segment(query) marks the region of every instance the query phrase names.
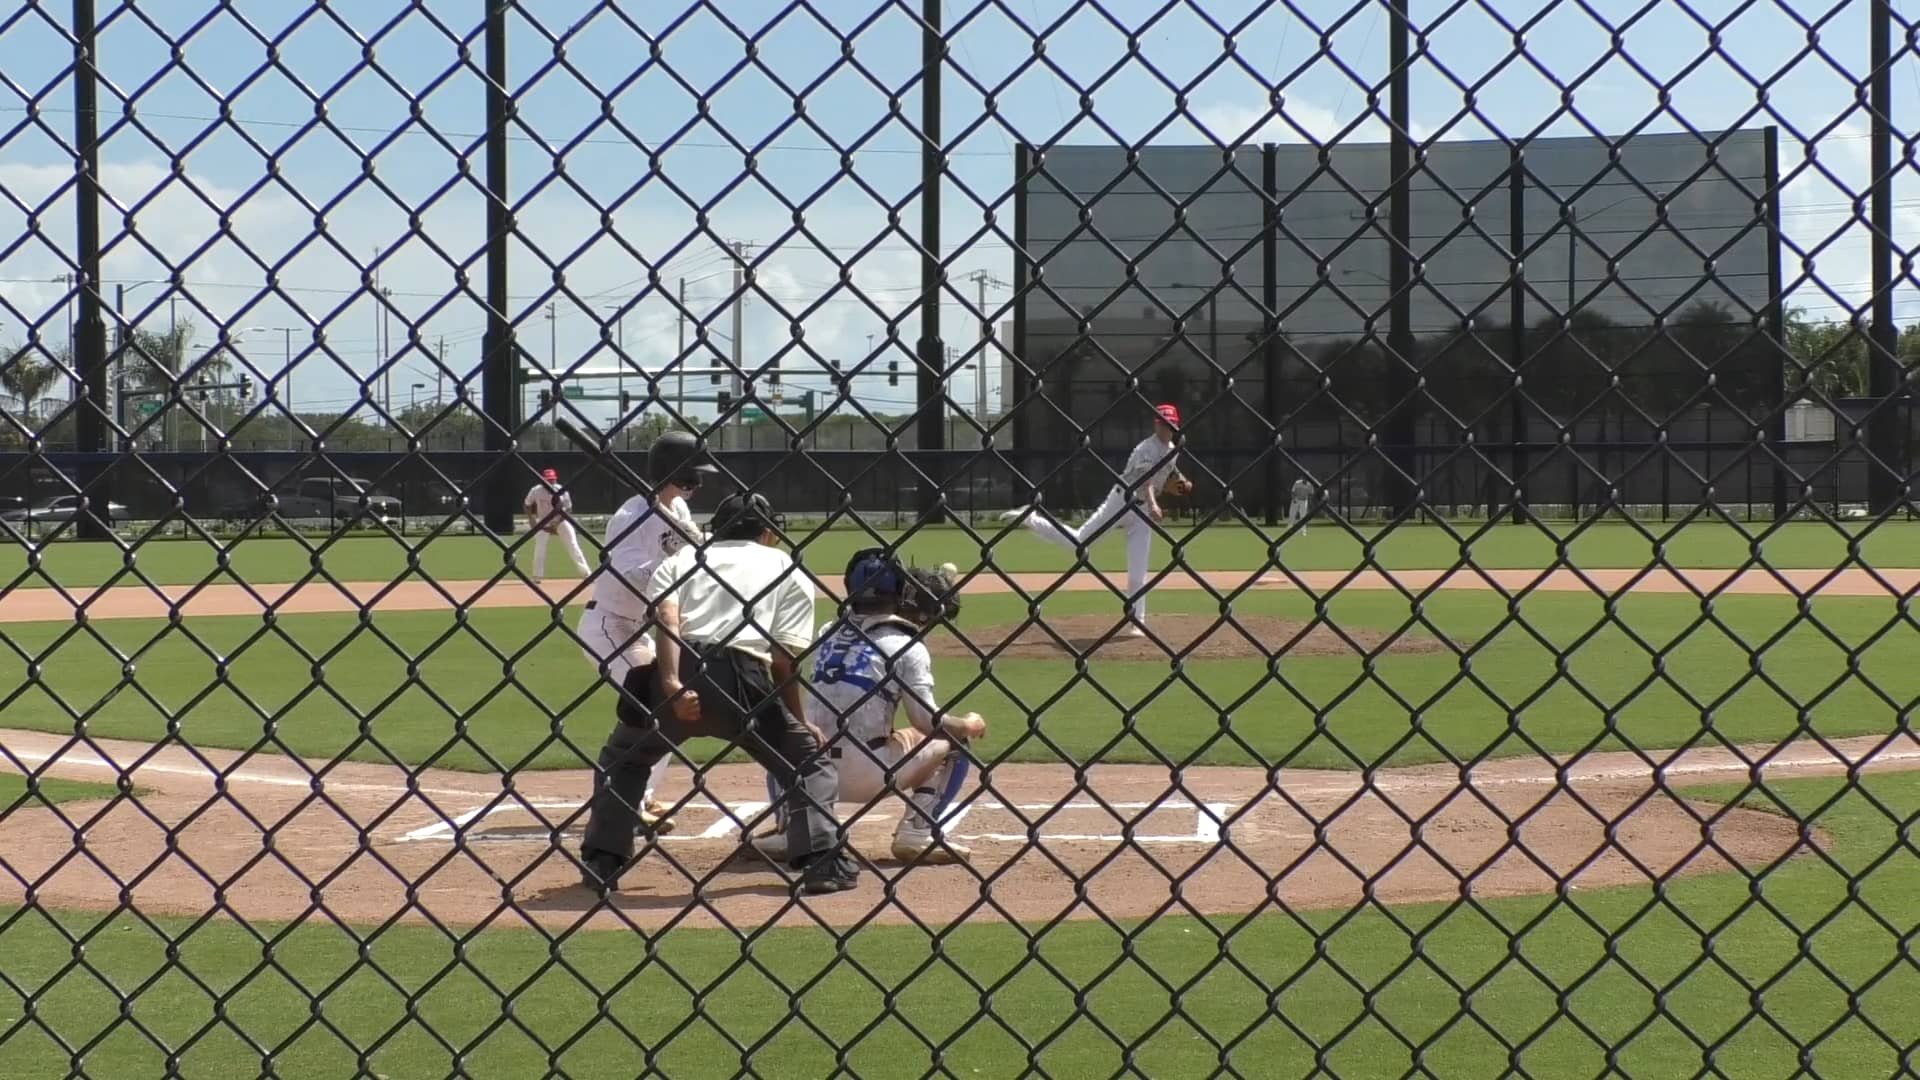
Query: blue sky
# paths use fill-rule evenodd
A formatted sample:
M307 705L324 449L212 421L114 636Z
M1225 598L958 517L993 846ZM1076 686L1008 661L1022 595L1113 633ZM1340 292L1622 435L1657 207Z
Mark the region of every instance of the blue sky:
M637 364L656 368L678 353L678 318L646 278L689 279L690 304L723 341L728 264L718 243L749 240L758 263L742 352L751 365L785 349L789 387L822 385L811 354L859 364L873 346L909 368L915 336L919 34L907 7L818 0L829 23L789 3L537 0L513 21L511 55L519 112L511 164L524 244L514 250L514 313L525 347L541 362L615 364L601 337L619 335ZM277 370L291 340L297 403L345 407L377 360L381 318L364 279L377 257L393 348L407 352L392 380L399 405L415 383L447 383L431 361L444 339L448 369L467 378L479 360L483 226L481 39L473 0L341 0L320 11L285 0L242 0L210 18L208 0L101 1L106 185L109 284L159 278L177 266L189 287L173 298L207 344L226 326L256 366ZM1414 118L1420 135L1447 139L1781 124L1788 283L1802 277L1805 251L1824 290L1803 281L1793 299L1816 315L1838 316L1865 291L1866 244L1848 201L1866 180L1867 120L1853 96L1866 62L1866 6L1590 3L1542 3L1481 5L1412 4L1427 54L1414 73ZM1213 1L1204 10L1235 39L1231 54L1195 6L1108 0L1100 11L1061 0L947 0L952 59L944 84L951 163L943 222L955 279L977 269L1010 281L1012 142L1125 143L1225 140L1379 139L1367 86L1384 75L1388 18L1380 3ZM41 0L0 24L0 344L18 342L32 323L47 343L64 341L72 243L69 54L60 30L71 5ZM944 312L946 339L967 347L980 335L971 285L959 283ZM1920 117L1920 62L1904 50L1894 80L1898 115ZM128 316L156 328L169 317L166 287L134 286ZM855 386L870 407L903 409L912 390L874 377ZM1904 176L1898 189L1902 243L1920 211ZM1714 56L1705 26L1737 10ZM1523 53L1492 13L1526 29ZM750 176L735 142L760 148ZM973 401L971 374L961 375L952 396ZM1754 79L1767 83L1768 110L1757 114ZM1920 301L1903 289L1901 311L1920 317ZM994 289L988 303L1000 319L1009 293ZM845 169L832 143L860 146ZM1799 20L1819 21L1819 55ZM1034 32L1045 35L1045 64L1034 63ZM1574 86L1569 116L1555 82ZM319 96L332 130L313 122ZM993 88L991 115L975 83ZM885 353L891 317L899 351Z

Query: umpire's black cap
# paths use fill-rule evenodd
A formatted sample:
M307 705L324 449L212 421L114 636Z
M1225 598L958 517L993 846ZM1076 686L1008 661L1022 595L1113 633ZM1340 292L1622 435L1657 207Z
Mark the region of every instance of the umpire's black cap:
M720 502L710 519L709 530L715 538L725 538L746 532L746 525L754 525L753 534L770 530L778 532L784 528L784 516L777 512L767 498L757 491L735 492Z

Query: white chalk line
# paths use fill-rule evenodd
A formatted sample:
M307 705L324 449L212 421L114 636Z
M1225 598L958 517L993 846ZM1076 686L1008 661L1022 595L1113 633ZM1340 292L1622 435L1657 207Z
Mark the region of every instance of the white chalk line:
M1152 844L1219 844L1222 824L1237 804L1222 802L1196 803L1172 798L1158 802L1086 802L1005 804L992 800L978 800L968 805L974 809L1031 812L1054 812L1072 810L1196 811L1194 831L1186 834L1172 834L1048 833L1037 829L1030 833L960 833L953 831L954 815L943 821L943 833L956 841L1027 843L1045 841L1133 842ZM521 833L504 836L469 830L474 823L507 813L578 809L578 803L537 800L480 806L452 817L395 836L394 843L449 841L464 832L463 843L532 842L537 838ZM681 809L712 810L717 818L698 834L666 834L655 839L662 843L685 843L726 838L739 830L741 821L750 821L770 808L765 801L722 805L709 801L689 803ZM870 812L859 815L860 824L893 821L894 815Z
M1649 782L1654 779L1747 774L1757 768L1762 772L1858 768L1920 761L1920 751L1883 751L1855 760L1830 755L1770 759L1756 765L1735 761L1643 767L1581 768L1520 776L1477 776L1470 772L1466 781L1448 775L1376 777L1370 784L1361 777L1299 785L1282 784L1282 792L1294 799L1351 795L1364 790L1383 793L1426 790L1469 790L1507 786L1557 786L1563 783ZM500 799L500 791L350 782L289 776L243 768L220 774L224 782L323 792L360 793L394 796L416 793L430 797ZM137 778L145 773L192 778L211 787L217 775L207 768L144 762L129 770L88 750L69 748L58 753L9 746L8 751L20 763L102 770ZM1135 836L1141 842L1217 843L1228 806L1250 808L1282 796L1280 792L1264 789L1237 803L1206 803L1193 836L1158 840ZM1186 800L1170 799L1155 803L1119 802L1019 803L1016 808L1029 813L1071 809L1187 809L1195 806ZM479 809L448 819L442 818L401 838L448 836L473 820ZM699 836L667 836L680 842L726 837L738 826L724 815ZM990 799L959 805L943 824L949 831L974 809L1006 809ZM538 805L551 809L577 808L581 803L569 802ZM510 796L495 809L518 806L518 801ZM990 840L1015 834L979 834L979 839ZM1433 768L1412 765L1408 770ZM1017 841L1033 839L1020 834Z

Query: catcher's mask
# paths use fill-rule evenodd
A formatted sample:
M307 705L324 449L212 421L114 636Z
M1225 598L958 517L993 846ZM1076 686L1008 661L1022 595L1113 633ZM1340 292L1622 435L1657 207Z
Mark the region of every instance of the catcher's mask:
M943 570L904 566L878 549L858 553L847 572L848 600L855 611L869 614L885 610L923 626L959 615L960 607L952 582Z

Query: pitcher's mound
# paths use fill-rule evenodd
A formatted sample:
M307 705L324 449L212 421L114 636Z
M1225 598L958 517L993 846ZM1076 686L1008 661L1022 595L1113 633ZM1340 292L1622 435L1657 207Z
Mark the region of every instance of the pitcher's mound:
M1006 625L966 631L966 640L980 651L1011 658L1055 659L1065 656L1087 656L1117 660L1164 660L1176 653L1186 658L1219 659L1265 659L1272 656L1359 656L1371 653L1435 653L1449 650L1449 644L1427 634L1410 631L1397 635L1373 628L1339 627L1267 616L1244 615L1227 620L1212 615L1155 615L1149 621L1149 637L1127 638L1116 636L1116 619L1109 616L1075 616L1045 619L1046 625ZM935 633L926 640L932 654L939 656L975 656L974 652L953 633Z

